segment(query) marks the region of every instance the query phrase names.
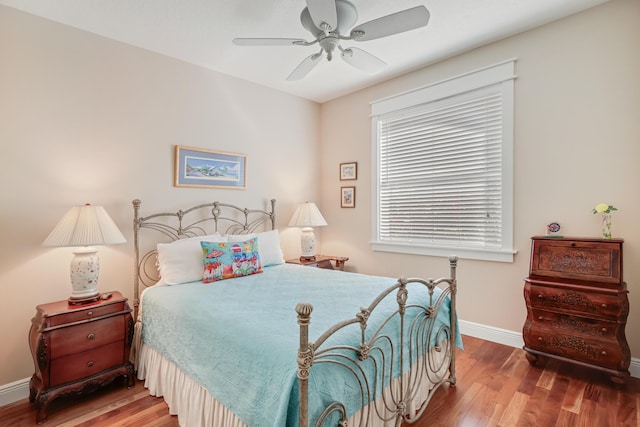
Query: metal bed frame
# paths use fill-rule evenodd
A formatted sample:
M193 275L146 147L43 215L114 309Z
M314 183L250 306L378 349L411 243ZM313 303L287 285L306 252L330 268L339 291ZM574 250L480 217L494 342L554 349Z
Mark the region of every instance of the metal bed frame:
M300 341L297 357L300 396L299 413L299 427L309 427L309 380L313 373L313 365L331 364L351 375L360 394L361 405L359 426L370 426L374 419L399 426L403 422L414 423L422 416L435 392L444 384L456 385L455 364L457 325L456 303L457 285L456 274L457 258L453 256L449 258L450 277L435 279L401 278L353 317L339 322L322 334L313 342L309 342L309 326L313 309L311 304L302 301L296 307ZM140 216L141 201L137 199L133 201L134 213L133 221L135 260L134 287L134 312L137 319L141 286L150 287L159 279L156 264L156 247L141 252L139 233L144 229L155 230L167 241L217 232L229 234L245 234L264 230L268 226L275 230L275 200L271 200L269 210L252 210L218 202L202 204L173 213L158 213L144 217ZM332 402L312 425L317 427L329 425L347 427L347 409L342 402ZM397 309L374 330L369 327L368 321L384 299L396 297ZM361 339L358 345L327 345L327 340L347 327L359 327ZM422 304L408 304L408 287L413 284L426 287L430 299ZM441 308L446 305L450 308L449 324L436 329L433 320ZM388 327L399 327L399 342L395 342L388 333ZM438 287L443 291L437 297L434 290Z

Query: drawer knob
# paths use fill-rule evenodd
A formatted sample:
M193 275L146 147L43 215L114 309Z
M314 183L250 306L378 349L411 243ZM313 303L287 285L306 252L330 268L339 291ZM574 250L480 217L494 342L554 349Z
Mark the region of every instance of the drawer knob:
M538 298L541 299L545 298L544 297L542 294L538 294Z
M600 306L604 309L608 308L607 307L607 304L605 303L604 303Z
M543 341L543 338L542 337L538 337L538 341L541 342Z
M87 316L91 317L92 315L93 317L93 312L92 311L88 311L87 314Z
M608 332L607 328L602 328L601 331L603 334L607 334Z
M544 320L543 316L539 316L538 319L538 320L543 321Z
M87 364L88 367L92 367L94 364L94 362L93 361L89 361Z
M601 354L603 356L607 356L607 352L606 351L602 351Z
M95 338L95 334L93 333L91 333L87 335L87 339L90 340L94 339Z

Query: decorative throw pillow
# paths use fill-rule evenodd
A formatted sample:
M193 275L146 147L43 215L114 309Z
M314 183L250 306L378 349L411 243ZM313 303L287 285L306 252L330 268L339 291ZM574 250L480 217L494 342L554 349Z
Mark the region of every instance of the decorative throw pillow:
M162 284L174 285L202 280L202 248L200 244L201 241L219 242L226 241L226 236L214 235L207 235L181 239L170 243L158 243L157 248L158 255L157 260Z
M277 265L285 263L283 252L281 248L278 230L272 230L268 231L246 235L228 235L228 242L241 241L256 237L258 238L259 250L262 267L266 267L272 265Z
M219 280L250 275L262 272L257 238L251 239L239 242L201 242L202 251L204 258L204 271L202 277L203 283L208 283Z

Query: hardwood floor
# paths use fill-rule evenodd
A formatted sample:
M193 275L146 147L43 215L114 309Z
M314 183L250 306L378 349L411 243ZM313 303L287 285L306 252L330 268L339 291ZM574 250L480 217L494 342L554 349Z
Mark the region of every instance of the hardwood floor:
M529 365L522 350L464 336L465 351L457 354L457 386L441 388L430 403L428 412L414 427L471 426L601 427L640 426L640 380L631 378L625 386L616 386L605 376L595 371L543 359L536 368ZM164 399L150 396L141 382L136 382L135 388L128 389L118 380L112 385L80 399L62 398L49 405L47 426L73 426L104 427L108 426L165 427L178 426L177 417L169 415ZM35 411L33 405L25 399L0 408L0 426L35 426Z

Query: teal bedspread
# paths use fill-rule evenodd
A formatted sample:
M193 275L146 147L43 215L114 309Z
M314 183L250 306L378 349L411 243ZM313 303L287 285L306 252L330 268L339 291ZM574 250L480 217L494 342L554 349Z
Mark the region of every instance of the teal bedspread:
M200 282L169 286L155 286L144 293L142 304L142 337L145 343L158 351L206 389L219 401L232 411L246 424L253 427L297 425L297 351L299 343L299 330L294 309L297 303L304 301L314 305L308 338L312 341L335 323L352 317L359 312L361 306L370 304L380 292L396 283L398 279L342 272L285 264L265 268L261 274L204 284ZM358 408L358 401L351 402L344 395L344 383L323 377L323 389L315 392L333 396L347 403L348 411L355 412ZM350 340L352 345L358 346L360 329L356 326L335 339ZM310 385L310 415L319 413L323 408L313 406L314 385L313 370ZM448 306L438 317L438 321L449 324ZM395 295L389 298L395 307Z

